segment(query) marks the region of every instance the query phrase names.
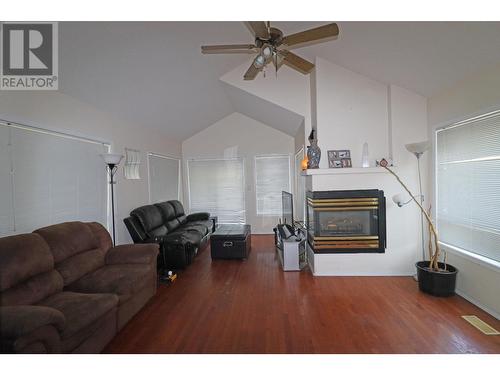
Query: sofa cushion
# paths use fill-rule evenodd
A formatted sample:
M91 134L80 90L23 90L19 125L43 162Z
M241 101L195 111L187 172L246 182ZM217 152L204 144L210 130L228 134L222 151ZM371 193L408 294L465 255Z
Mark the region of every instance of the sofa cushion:
M182 227L180 228L171 234L173 235L180 236L180 237L184 243L191 245L193 247L199 247L200 244L203 237L203 236L200 232L195 229L185 228ZM168 242L170 237L170 234L163 238Z
M71 257L61 262L56 264L56 269L61 275L64 281L64 285L66 286L77 280L83 276L105 265L105 252L100 248L86 251Z
M1 267L0 278L0 291L4 291L36 275L44 273L52 270L54 266L54 259L47 243L37 234L23 234L0 238L0 263Z
M12 306L13 305L32 305L42 300L55 293L62 291L63 287L63 280L60 274L55 269L41 274L36 275L21 283L0 293L0 305Z
M139 221L143 227L146 233L163 225L163 221L162 216L160 210L156 206L152 205L147 205L134 209L129 215L136 217Z
M179 221L179 223L181 226L187 222L186 215L182 215L178 217L177 216L177 220Z
M168 229L168 233L170 233L174 231L178 228L179 228L180 224L178 220L176 219L174 219L169 221L165 224Z
M176 218L177 217L185 215L183 206L181 202L177 200L171 200L167 202L170 204L171 204L174 209L175 213Z
M168 202L163 202L159 203L154 204L160 211L162 216L163 222L167 222L172 220L176 218L176 215L174 207Z
M60 336L64 339L70 337L88 326L97 320L109 311L117 306L118 302L118 297L113 294L84 294L64 291L51 296L39 303L38 305L51 307L62 312L66 320L66 325Z
M67 289L72 291L84 293L112 293L117 294L120 298L120 303L125 301L142 288L146 286L152 275L156 275L156 270L153 270L152 265L134 264L119 264L117 265L108 265L93 272L85 276L68 287Z
M38 229L34 233L40 234L48 244L54 257L55 262L56 264L72 256L87 250L95 249L99 247L99 238L95 236L90 227L84 223L80 222L67 222Z
M108 250L112 247L113 247L113 244L111 236L107 229L101 224L97 222L87 222L89 223L85 223L91 230L93 233L95 237L97 237L99 244L99 248L100 248L106 252Z
M197 231L203 236L204 236L208 234L209 230L207 226L200 222L188 222L184 225L183 225L181 230L186 229L193 229Z

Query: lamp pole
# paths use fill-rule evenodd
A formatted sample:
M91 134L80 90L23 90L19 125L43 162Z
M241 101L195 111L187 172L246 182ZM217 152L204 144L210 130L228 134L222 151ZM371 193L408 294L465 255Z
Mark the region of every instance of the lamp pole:
M115 222L114 201L114 175L118 167L114 164L107 164L107 169L108 167L110 177L111 193L111 201L112 221L112 228L113 242L113 246L116 246L115 231Z
M111 186L111 202L112 224L112 230L113 246L117 245L116 244L115 225L114 195L114 183L115 185L114 175L118 168L119 164L124 155L119 154L113 154L109 153L107 154L101 154L102 159L103 158L106 165L107 172L109 172L109 182Z
M419 153L415 153L417 160L418 174L419 186L420 202L421 206L423 206L424 198L422 191L421 171L420 164L420 157L422 156L423 152ZM422 256L422 260L425 260L425 256L424 233L424 219L423 214L424 213L420 212L421 220L421 240Z

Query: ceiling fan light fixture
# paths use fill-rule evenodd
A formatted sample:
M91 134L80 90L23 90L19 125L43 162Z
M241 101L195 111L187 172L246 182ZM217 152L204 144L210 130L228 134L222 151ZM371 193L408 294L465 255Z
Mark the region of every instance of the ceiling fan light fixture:
M264 57L260 54L254 59L254 63L253 63L255 68L260 69L264 67L266 61Z
M271 46L269 45L264 45L261 50L261 54L264 58L266 62L269 62L271 59L273 55L273 50Z

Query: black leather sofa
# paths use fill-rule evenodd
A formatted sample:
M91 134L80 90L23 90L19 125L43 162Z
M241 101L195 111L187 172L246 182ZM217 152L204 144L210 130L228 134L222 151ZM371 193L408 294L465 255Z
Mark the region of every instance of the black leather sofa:
M185 215L182 203L177 200L173 200L150 205L142 206L131 211L130 216L123 220L132 238L135 243L160 243L159 265L165 270L182 269L191 263L199 248L203 247L208 241L214 229L214 223L210 218L210 214L204 212Z

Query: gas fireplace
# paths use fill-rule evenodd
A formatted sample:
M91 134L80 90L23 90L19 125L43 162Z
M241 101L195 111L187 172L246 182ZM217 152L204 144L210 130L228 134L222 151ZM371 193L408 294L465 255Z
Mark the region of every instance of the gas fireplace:
M321 191L307 192L307 214L308 244L315 253L384 253L386 246L386 234L385 201L384 192L380 190L345 190L343 191Z

